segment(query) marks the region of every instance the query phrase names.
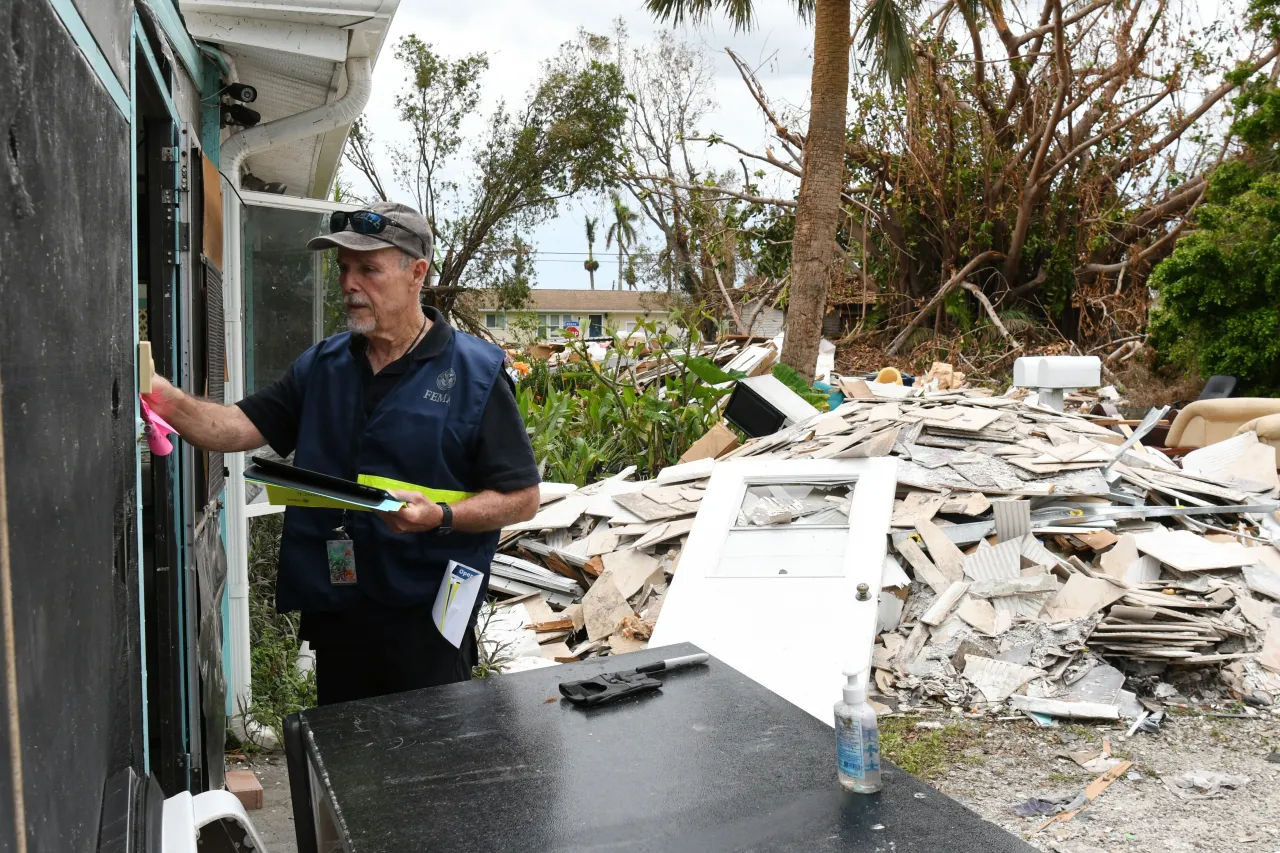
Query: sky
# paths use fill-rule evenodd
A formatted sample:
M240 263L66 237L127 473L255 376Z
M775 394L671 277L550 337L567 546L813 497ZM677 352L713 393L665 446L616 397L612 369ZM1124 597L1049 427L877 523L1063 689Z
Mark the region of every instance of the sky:
M715 67L713 98L717 105L701 130L714 132L750 150L761 150L769 134L765 121L723 48L727 46L754 67L771 100L803 110L807 104L811 66L812 29L794 15L794 3L759 0L756 27L750 32L738 33L721 17L696 28L657 23L638 0L470 0L464 3L426 3L419 0L402 0L374 73L374 92L364 114L371 132L382 143L404 138L394 107L395 94L403 87L404 69L393 57L395 43L411 32L451 59L478 52L487 53L491 65L482 80L482 104L472 130L500 98L512 104L521 104L540 73L540 63L556 54L561 44L575 39L580 27L597 34L612 34L614 19L623 18L633 47L653 43L660 28L672 29L681 40L704 47ZM593 198L564 203L559 216L525 237L535 244L538 288L588 288L583 220L584 212L604 207L602 200ZM603 227L596 245L597 288L612 286L617 276L616 251L603 251ZM709 153L711 164L738 170L737 158L721 147ZM386 187L395 199L412 203L412 197L401 188ZM360 189L363 178L346 166L343 175ZM390 163L383 159L383 183L392 184ZM651 246L657 243L656 231L650 231Z

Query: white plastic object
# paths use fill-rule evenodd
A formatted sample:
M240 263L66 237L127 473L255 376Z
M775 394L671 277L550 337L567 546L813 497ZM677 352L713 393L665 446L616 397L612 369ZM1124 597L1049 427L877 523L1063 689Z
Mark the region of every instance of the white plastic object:
M267 849L241 804L234 794L224 790L216 790L194 795L186 791L164 801L162 821L162 853L198 853L198 841L201 828L221 820L239 849L247 853L267 853Z
M1016 387L1037 388L1038 392L1036 402L1040 405L1056 411L1062 411L1064 389L1097 388L1101 383L1101 360L1096 356L1042 356L1018 358L1015 362L1013 383Z
M1013 384L1019 387L1046 389L1073 389L1098 387L1101 383L1101 360L1096 356L1042 356L1018 358L1015 362Z
M739 383L747 386L784 416L786 427L817 415L819 411L785 384L771 374L763 374L758 376L742 379Z

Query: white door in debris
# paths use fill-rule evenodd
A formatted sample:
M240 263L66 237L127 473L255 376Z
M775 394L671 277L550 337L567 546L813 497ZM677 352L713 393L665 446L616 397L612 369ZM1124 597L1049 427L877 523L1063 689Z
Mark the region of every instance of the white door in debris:
M833 706L840 698L845 672L868 668L874 642L883 563L896 485L896 459L799 460L731 460L717 464L663 605L650 647L690 641L830 726Z

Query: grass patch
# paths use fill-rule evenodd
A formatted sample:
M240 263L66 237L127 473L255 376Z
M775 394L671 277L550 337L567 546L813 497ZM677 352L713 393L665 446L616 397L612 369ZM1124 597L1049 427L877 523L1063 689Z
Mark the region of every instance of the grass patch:
M968 753L968 748L976 745L981 740L981 729L966 723L945 723L942 729L916 729L917 717L888 717L880 720L879 727L881 754L906 771L924 780L934 780L945 770L953 767L968 766L981 763L981 758Z

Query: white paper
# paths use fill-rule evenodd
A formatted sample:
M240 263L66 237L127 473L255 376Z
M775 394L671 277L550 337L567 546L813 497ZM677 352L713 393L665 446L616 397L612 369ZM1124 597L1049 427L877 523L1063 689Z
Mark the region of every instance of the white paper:
M444 637L455 647L459 647L467 629L478 597L484 585L483 573L454 561L450 561L433 606L432 615L434 623Z

